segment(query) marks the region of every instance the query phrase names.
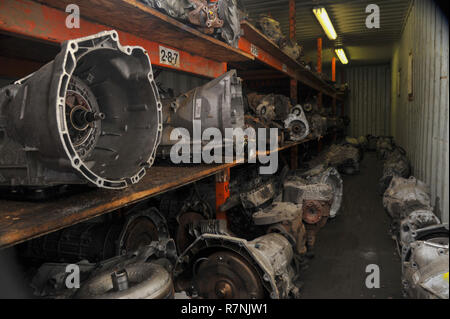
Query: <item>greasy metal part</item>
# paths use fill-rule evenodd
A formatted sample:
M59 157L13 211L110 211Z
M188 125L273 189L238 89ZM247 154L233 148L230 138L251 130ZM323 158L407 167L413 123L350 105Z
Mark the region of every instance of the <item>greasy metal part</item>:
M291 39L287 39L286 41L283 41L283 47L281 47L281 50L290 57L294 60L301 62L300 61L300 60L303 55L303 47L298 44L295 40Z
M294 271L291 265L293 258L293 252L291 244L282 234L270 233L249 241L239 238L228 236L212 234L204 234L196 239L196 240L179 258L175 268L175 276L182 281L183 275L196 273L196 266L208 259L208 262L213 263L213 260L209 261L209 256L219 251L230 251L238 255L237 258L245 261L254 268L263 287L270 297L274 299L298 297L298 289L292 282L294 275ZM217 289L212 292L209 288L205 293L213 295ZM224 285L220 285L226 292L230 289ZM240 278L239 274L235 274L232 278ZM231 267L226 267L227 270L234 271Z
M256 225L269 225L274 224L285 221L291 221L301 216L301 212L302 208L301 204L299 205L287 202L275 202L270 206L263 210L258 211L252 215L253 220Z
M276 121L284 121L289 114L291 113L292 105L289 98L283 95L277 94L271 94L265 95L254 93L247 94L247 98L249 106L254 113L258 117L262 120L267 122Z
M195 280L194 283L199 296L208 299L262 299L264 296L264 289L256 269L241 256L236 253L229 251L220 251L214 253L203 259L199 262L194 275Z
M202 145L207 142L211 145L212 142L201 140L201 136L206 129L214 127L221 130L222 136L225 140L225 129L244 128L244 108L241 81L237 76L236 70L232 70L202 86L180 95L176 98L163 100L164 125L163 134L163 139L157 152L164 157L169 157L171 147L180 140L169 140L171 132L176 128L184 128L189 132L191 139L190 150L194 151L193 145ZM201 125L200 140L194 135L194 120L199 121ZM216 147L222 147L222 142Z
M268 182L260 185L252 190L247 192L243 192L239 195L241 202L242 206L247 209L253 208L257 208L262 206L274 197L276 193L276 189L273 181L269 180Z
M302 177L306 179L310 183L320 183L329 185L332 189L333 197L330 210L330 214L329 218L334 218L337 214L340 209L342 203L343 191L343 181L340 175L336 169L332 167L327 167L320 165L302 174Z
M360 152L359 149L353 146L348 144L342 145L332 144L329 150L326 155L326 163L330 166L336 167L339 172L350 175L360 172L359 171Z
M161 241L169 239L169 231L164 218L160 214L155 208L139 205L130 210L127 217L114 219L108 221L100 220L95 220L81 223L30 241L25 244L23 256L35 260L44 260L48 262L77 262L84 259L90 262L99 262L117 256L133 252L155 241Z
M330 209L333 196L333 190L331 186L327 184L323 184L319 183L315 184L307 184L311 182L295 175L293 176L289 176L284 183L283 200L295 203L301 203L302 207L302 219L305 225L306 231L306 244L309 251L311 254L316 240L317 234L321 228L325 225L330 214Z
M440 221L438 217L432 212L427 210L418 210L410 213L408 217L404 218L401 222L399 229L400 230L399 234L400 244L402 248L402 260L404 260L404 256L409 249L410 244L414 241L424 237L420 236L425 233L421 230L435 225L439 225Z
M67 277L73 273L67 271L67 263L46 263L40 266L33 278L31 285L37 296L49 298L98 298L102 299L113 298L135 299L140 298L173 298L173 285L170 273L177 257L174 253L175 246L172 240L161 240L142 247L135 252L101 261L97 263L90 263L85 260L76 263L80 270L80 289L71 289L66 286Z
M139 182L153 163L162 128L161 104L154 80L150 61L146 51L142 47L121 46L116 31L107 31L94 35L64 42L60 52L55 59L34 73L0 90L0 131L5 132L0 159L0 185L11 186L45 187L62 184L91 184L101 188L120 189Z
M143 3L147 5L162 11L172 17L174 18L186 20L187 16L188 9L192 7L190 0L139 0Z
M117 292L127 290L129 287L129 282L127 270L123 269L114 272L111 274L111 278L113 283L113 290Z
M208 4L206 0L189 0L195 9L188 12L187 15L188 21L193 24L202 27L202 31L207 34L213 34L215 28L221 28L225 22L219 18L218 13L218 7L217 3Z
M328 219L328 216L322 216L320 220L316 223L314 224L310 224L305 222L306 234L306 244L308 252L312 255L317 237L317 235L320 230L320 229L324 227ZM323 212L324 211L328 210L326 208L322 208ZM320 203L320 205L325 205L324 203Z
M392 136L381 136L377 138L376 143L376 149L378 158L383 160L386 159L387 155L393 151L394 151L395 145Z
M403 288L407 296L411 298L424 299L449 299L449 282L448 278L449 268L449 251L448 232L446 237L437 238L426 241L416 241L411 244L410 251L403 264L403 273L402 278Z
M171 276L167 270L162 266L154 263L133 263L125 266L121 271L127 272L129 285L127 289L117 290L114 289L114 282L111 277L117 271L114 269L108 269L102 272L96 274L84 283L76 293L74 298L81 299L167 299L173 297L173 285Z
M286 41L286 39L281 29L280 24L279 22L267 15L260 15L259 19L256 26L261 30L264 35L265 35L276 44L280 47L283 47L283 45Z
M283 200L288 201L294 203L302 203L306 200L315 200L322 201L331 202L333 197L332 188L330 185L319 183L310 183L306 180L294 176L290 176L288 180L284 182Z
M157 9L174 18L181 20L194 26L204 33L212 35L216 33L221 37L223 41L236 48L241 34L239 12L236 0L220 0L209 3L207 0L139 0L144 4Z
M238 7L238 0L218 0L218 12L219 18L223 21L223 25L220 30L220 34L222 39L232 47L238 48L238 43L241 36L241 29L240 22L242 21Z
M302 215L300 214L296 219L292 220L287 220L276 224L270 225L267 229L267 233L278 233L282 235L289 240L289 241L294 248L294 250L298 255L302 256L307 252L306 242L307 238L305 225L302 221Z
M315 224L322 220L322 218L327 218L329 214L329 206L328 204L323 202L324 201L312 200L305 200L303 206L303 221L307 224Z
M307 117L308 122L310 126L310 130L312 138L320 138L324 136L326 132L327 126L327 118L317 113L315 113L308 116Z
M393 152L386 152L385 156L386 158L383 165L383 174L379 182L379 189L381 194L383 194L387 188L388 188L393 176L397 176L407 178L410 176L410 163L408 159L405 154L406 153L402 148L396 147Z
M290 140L295 141L300 141L306 138L310 134L309 124L307 120L304 112L301 105L297 105L292 108L291 113L287 117L284 122L285 127L288 131Z
M403 219L409 216L413 211L424 210L432 211L430 192L428 186L421 181L412 176L408 179L400 177L393 177L390 184L383 197L383 205L389 214L393 219L395 223L399 223Z
M378 137L370 134L368 134L367 136L366 134L367 142L367 150L370 151L376 151L377 147Z
M205 218L203 215L197 212L188 212L183 213L179 215L177 219L178 223L176 234L176 242L179 254L181 253L196 239L189 232L190 225L196 221L204 220Z

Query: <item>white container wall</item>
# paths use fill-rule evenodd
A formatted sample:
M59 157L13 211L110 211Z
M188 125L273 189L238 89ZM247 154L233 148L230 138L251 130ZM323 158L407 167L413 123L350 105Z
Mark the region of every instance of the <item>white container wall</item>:
M427 0L414 0L399 44L394 48L392 64L392 122L391 131L397 142L407 151L413 167L413 174L430 185L433 199L441 213L441 217L444 222L449 222L449 189L448 185L449 175L449 86L448 77L449 44L448 22L443 14L433 1ZM411 79L412 97L408 96L408 64L410 53L412 57L412 75Z
M345 81L348 82L350 89L349 95L346 102L348 106L346 113L350 117L351 121L348 133L351 136L357 137L363 135L371 134L377 136L390 134L391 102L391 74L390 65L371 65L373 66L350 67L345 70Z

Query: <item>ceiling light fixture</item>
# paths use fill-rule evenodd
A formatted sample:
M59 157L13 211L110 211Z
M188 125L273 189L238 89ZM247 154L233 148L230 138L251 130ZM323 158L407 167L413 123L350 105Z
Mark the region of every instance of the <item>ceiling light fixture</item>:
M348 60L346 56L345 52L343 48L337 48L336 47L335 52L342 64L348 64Z
M313 12L321 25L327 36L330 40L334 40L337 38L337 34L333 26L325 8L323 7L315 7L314 9L313 7Z

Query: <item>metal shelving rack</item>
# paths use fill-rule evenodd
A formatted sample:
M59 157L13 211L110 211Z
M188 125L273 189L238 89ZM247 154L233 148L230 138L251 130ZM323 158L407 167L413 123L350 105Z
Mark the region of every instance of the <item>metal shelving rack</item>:
M334 109L337 101L341 99L334 88L285 54L272 42L247 21L241 24L244 34L239 43L239 48L233 48L224 43L142 4L136 0L42 0L38 1L24 0L0 0L0 34L56 45L68 39L81 37L112 29L118 30L120 42L124 45L139 45L146 49L153 65L211 78L215 78L226 72L228 63L259 63L268 66L270 70L256 70L254 76L267 78L283 76L290 78L291 98L296 102L298 91L298 82L317 91L321 95L332 97ZM216 175L216 200L217 218L227 218L218 208L229 195L230 168L243 163L234 162L229 164L176 166L154 166L148 170L146 177L138 184L121 191L95 189L61 198L37 203L0 200L0 249L12 246L20 243L118 209L211 176ZM9 75L23 76L25 71L29 73L40 67L43 63L0 56L0 77L3 70ZM68 14L65 11L66 6L73 3L79 6L81 15L80 28L68 29L64 25ZM160 62L159 46L177 50L180 56L180 64L175 66ZM291 167L295 169L298 164L298 145L312 141L306 140L296 143L288 143L278 148L277 152L290 150ZM289 11L295 10L291 5Z

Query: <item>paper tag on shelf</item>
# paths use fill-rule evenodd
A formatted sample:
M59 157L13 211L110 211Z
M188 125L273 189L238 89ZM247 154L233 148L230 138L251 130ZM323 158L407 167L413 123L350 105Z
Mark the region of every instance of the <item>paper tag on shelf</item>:
M257 57L258 57L258 47L253 44L251 44L251 48L250 48L251 50L251 54Z
M176 67L180 67L180 55L178 51L161 46L159 46L159 55L160 63Z

